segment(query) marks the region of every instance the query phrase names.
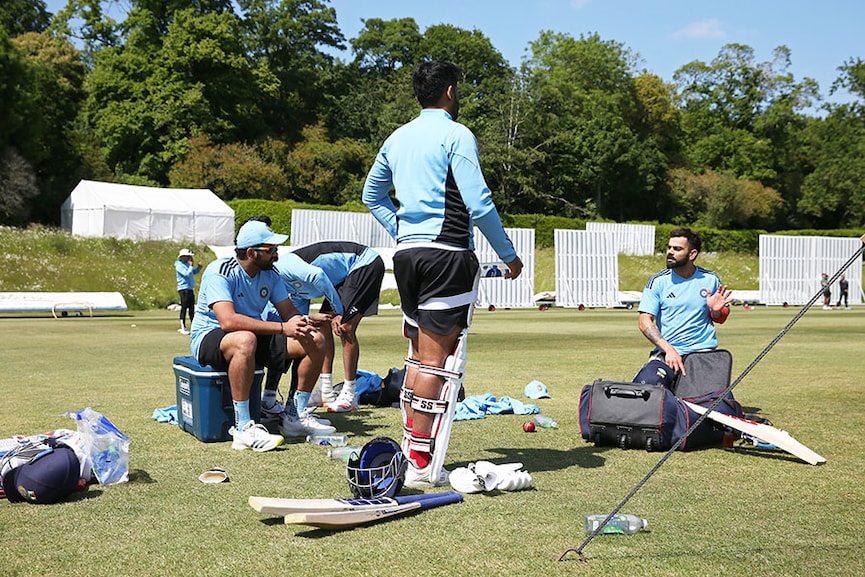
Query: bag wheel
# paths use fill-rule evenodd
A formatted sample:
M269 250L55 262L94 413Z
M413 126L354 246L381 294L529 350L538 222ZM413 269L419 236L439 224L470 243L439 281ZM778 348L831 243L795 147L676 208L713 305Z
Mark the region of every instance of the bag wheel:
M653 441L651 437L646 438L646 451L648 452L652 452L654 447L653 446Z
M627 435L623 434L619 436L619 447L623 450L627 449L628 445L628 440Z

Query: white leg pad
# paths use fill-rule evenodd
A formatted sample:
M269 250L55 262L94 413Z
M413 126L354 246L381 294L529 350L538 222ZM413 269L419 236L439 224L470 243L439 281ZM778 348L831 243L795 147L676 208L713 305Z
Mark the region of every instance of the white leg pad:
M433 367L429 368L431 372L445 378L443 386L437 403L432 403L433 409L425 411L435 413L431 437L430 479L438 479L444 462L458 401L458 396L462 383L466 362L468 329L463 329L458 338L454 351L446 360L443 369ZM425 409L417 407L416 403L426 401L426 399L413 399L412 406L419 410ZM418 369L424 372L427 367L422 367Z

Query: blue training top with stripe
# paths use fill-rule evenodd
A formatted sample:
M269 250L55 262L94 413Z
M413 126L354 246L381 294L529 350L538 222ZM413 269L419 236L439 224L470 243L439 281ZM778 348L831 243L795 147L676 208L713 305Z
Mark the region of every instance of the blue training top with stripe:
M234 256L215 260L207 266L202 277L193 320L190 330L191 334L190 348L192 355L197 357L198 349L205 335L212 330L220 326L212 307L216 302L228 301L232 302L237 313L258 319L269 303L275 304L288 299L289 295L281 278L275 270L260 270L255 277L250 277Z
M345 281L351 272L371 263L379 257L378 253L362 244L346 241L324 241L300 247L280 256L275 268L283 279L287 290L294 305L302 314L309 314L310 300L325 296L336 314L344 315L344 308L336 288Z
M434 242L465 249L474 250L472 221L480 229L503 262L512 262L517 256L512 243L505 232L481 170L475 137L467 127L452 120L450 114L441 109L424 109L417 118L395 130L383 144L367 176L362 195L363 201L374 216L399 243L427 243ZM393 186L400 208L396 208L388 193Z
M693 275L686 280L672 269L666 269L655 274L648 281L643 291L638 311L653 315L663 338L673 346L680 355L700 350L715 349L718 345L715 328L710 316L710 311L706 301L708 294L717 291L721 283L717 275L713 272L697 266Z

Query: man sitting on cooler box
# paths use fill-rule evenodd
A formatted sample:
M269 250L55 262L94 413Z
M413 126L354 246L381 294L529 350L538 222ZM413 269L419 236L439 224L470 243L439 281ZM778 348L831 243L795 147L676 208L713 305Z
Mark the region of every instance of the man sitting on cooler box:
M251 448L255 451L268 451L280 445L284 440L281 435L271 434L250 415L249 400L256 363L266 366L270 370L286 371L292 359L299 358L298 374L301 382L315 384L322 366L324 340L317 328L292 305L282 279L272 268L278 258L277 249L289 237L274 233L264 222L249 221L241 226L236 239L235 255L209 263L203 275L191 331L191 351L199 363L227 371L231 389L235 415L235 426L231 430L234 450ZM304 428L309 434L334 432L333 427L323 425L311 419L301 423L299 416L306 407L295 407L293 426ZM281 321L264 321L260 316L269 303L279 311ZM304 399L294 399L301 404Z

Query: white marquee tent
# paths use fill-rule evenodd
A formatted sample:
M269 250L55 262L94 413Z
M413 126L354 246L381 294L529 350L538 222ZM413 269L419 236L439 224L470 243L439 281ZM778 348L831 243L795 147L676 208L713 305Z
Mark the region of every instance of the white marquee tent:
M61 210L61 227L75 235L90 237L109 237L138 240L170 240L212 245L231 245L234 241L234 210L208 189L170 189L81 180L63 204Z

